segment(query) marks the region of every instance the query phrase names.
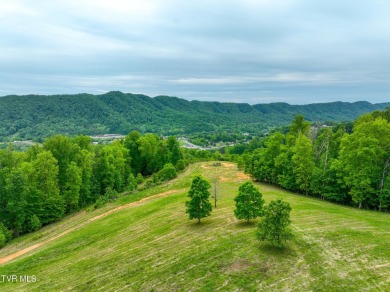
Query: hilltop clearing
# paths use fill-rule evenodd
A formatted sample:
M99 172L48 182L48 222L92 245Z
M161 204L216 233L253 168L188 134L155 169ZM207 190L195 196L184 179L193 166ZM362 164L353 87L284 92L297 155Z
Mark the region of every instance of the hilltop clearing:
M266 202L280 197L290 203L292 208L291 218L295 239L289 242L285 249L276 249L255 239L255 223L247 224L236 219L233 213L235 197L240 183L248 179L234 164L226 163L216 166L211 162L193 164L176 179L165 184L134 194L122 197L117 201L93 212L80 212L13 241L0 251L0 259L41 242L40 246L1 265L1 275L35 275L36 281L31 283L15 282L0 282L0 289L10 289L34 291L57 290L94 291L100 289L106 291L123 290L127 291L224 290L316 290L323 291L390 290L390 251L387 246L390 241L390 214L359 210L291 193L269 185L256 183ZM200 173L210 181L213 188L217 179L217 208L213 209L211 216L203 219L201 225L187 219L184 203L187 199L187 190L194 173Z

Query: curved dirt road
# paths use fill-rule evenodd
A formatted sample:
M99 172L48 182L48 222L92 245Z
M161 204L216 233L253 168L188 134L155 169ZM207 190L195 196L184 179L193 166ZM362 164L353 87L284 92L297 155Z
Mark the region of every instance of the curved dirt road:
M42 246L69 233L90 223L94 221L105 217L115 212L128 208L135 206L141 205L141 204L153 199L161 197L164 197L169 195L178 193L186 189L180 189L178 190L172 190L157 194L152 196L146 197L138 201L133 202L128 204L116 207L92 218L91 218L84 222L76 226L70 228L63 232L44 241L20 250L4 257L0 258L0 265L7 263L21 256Z

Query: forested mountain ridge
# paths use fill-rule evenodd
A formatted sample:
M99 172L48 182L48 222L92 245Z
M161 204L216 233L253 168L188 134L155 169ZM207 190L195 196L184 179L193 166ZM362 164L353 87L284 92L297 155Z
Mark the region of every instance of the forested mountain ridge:
M0 97L0 139L5 140L33 139L51 136L55 134L63 134L67 135L84 134L118 133L126 134L133 130L163 134L185 134L197 132L207 132L223 130L234 130L246 132L259 132L270 127L287 125L296 114L303 114L308 121L351 121L361 114L375 110L382 110L390 105L390 103L374 104L367 102L357 102L353 103L339 102L303 105L290 105L286 103L276 103L251 105L244 103L230 103L189 101L175 97L159 96L152 98L144 95L124 93L116 91L100 95L85 94L44 96L40 95L28 95L22 96L12 95Z

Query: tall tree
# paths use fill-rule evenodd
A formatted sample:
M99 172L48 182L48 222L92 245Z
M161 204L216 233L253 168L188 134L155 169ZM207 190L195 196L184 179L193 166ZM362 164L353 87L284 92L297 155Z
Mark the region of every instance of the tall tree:
M149 133L139 139L139 147L140 153L142 158L145 163L141 174L150 174L154 173L163 168L166 162L167 158L167 147L161 147L164 141L160 141L160 137L154 134L149 134Z
M136 175L142 171L144 162L141 156L140 147L139 149L140 144L139 140L142 136L139 132L135 131L132 131L125 137L124 142L125 147L129 150L131 158L131 168L134 175Z
M113 154L110 148L98 145L95 156L96 156L93 167L93 176L96 181L96 189L99 194L104 194L105 190L109 187L113 189L115 184L115 168L113 163L112 163L114 159Z
M75 162L71 162L67 168L66 175L67 180L66 181L64 191L64 198L66 209L68 213L72 212L78 209L79 205L79 201L80 191L82 183L82 171Z
M78 154L76 161L77 165L81 170L81 181L79 203L80 207L83 207L90 203L92 203L94 199L91 191L92 187L92 169L94 157L94 153L89 151L83 148Z
M19 233L23 231L24 227L24 222L26 218L26 195L27 189L25 176L20 169L14 169L9 175L7 179L7 193L8 201L6 209L8 225L14 232L16 236L19 236Z
M349 188L349 192L354 202L358 204L359 208L366 206L379 206L379 198L384 186L384 177L386 177L386 163L389 159L390 147L390 123L381 117L373 119L369 116L359 120L355 126L353 133L349 135L345 135L341 142L339 170L339 175Z
M382 210L388 210L390 206L390 175L387 175L387 176L384 181L384 186L382 192L380 193L379 200L379 209Z
M127 181L129 175L131 171L129 154L129 150L125 147L121 141L115 141L109 145L105 146L110 148L112 154L112 158L111 163L113 164L114 172L114 189L119 192L123 191Z
M238 194L235 198L236 205L235 203L236 208L234 211L235 216L239 219L246 219L248 224L250 219L254 219L263 215L263 210L264 200L262 199L262 195L259 191L253 184L251 181L248 181L243 183L239 186L239 190Z
M92 145L92 143L93 141L91 137L83 135L75 135L77 136L73 137L72 142L79 146L80 148L84 150L91 151L93 143Z
M200 175L196 175L193 179L188 195L188 197L191 199L185 203L186 207L186 213L188 213L190 219L198 219L198 224L202 218L206 217L210 215L212 210L212 206L210 202L209 203L209 198L210 194L209 189L211 186L209 182L204 178Z
M179 144L175 136L170 136L167 140L168 156L169 162L173 164L174 165L176 165L179 160L182 159L182 153L181 153Z
M295 116L290 127L290 133L295 136L297 137L300 134L308 136L310 128L310 124L309 122L304 120L304 116L299 114Z
M80 147L75 143L69 137L60 135L56 135L46 140L43 145L43 148L50 151L57 161L58 167L58 181L60 192L62 195L65 188L66 181L67 179L66 175L67 169L69 165L72 161L75 161L77 153L80 151Z
M299 184L298 184L294 170L294 164L292 160L293 154L294 156L294 151L293 151L296 139L293 135L287 133L286 138L286 144L281 146L281 151L279 155L275 159L275 165L278 175L278 183L284 188L292 190L296 190L299 189Z
M262 181L269 183L276 184L278 181L279 168L275 165L276 158L281 154L285 138L283 134L276 132L269 137L264 144L264 148L260 148L259 150L254 153L253 160L253 169L252 174L257 180Z
M32 167L33 173L32 172L33 190L34 196L38 196L40 201L42 201L42 210L39 218L43 224L52 222L62 217L65 211L65 206L63 198L60 196L60 192L58 184L58 169L57 160L53 156L50 151L43 151L37 155L37 159L33 161Z
M309 188L315 165L312 156L313 151L312 146L310 139L303 135L304 134L299 134L295 144L293 148L293 154L292 158L293 166L293 171L296 176L296 180L298 184L300 190L304 191L307 196Z
M43 193L47 197L53 196L54 197L59 195L58 178L58 171L59 173L57 161L54 157L50 151L44 151L37 155L36 161L34 159L33 166L34 172L33 174L35 187Z

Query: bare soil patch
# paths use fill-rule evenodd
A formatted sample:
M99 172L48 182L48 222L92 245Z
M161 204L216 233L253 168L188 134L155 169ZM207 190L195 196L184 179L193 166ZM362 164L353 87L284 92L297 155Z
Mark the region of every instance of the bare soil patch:
M235 167L235 164L233 163L228 163L224 162L226 163L221 163L222 166L226 168L230 168Z
M232 263L226 268L226 272L229 273L233 273L243 271L249 268L252 265L246 260L238 260Z
M226 177L222 176L220 176L219 178L218 176L219 182L224 182L233 181L233 179L231 178Z
M246 174L242 172L238 172L240 173L237 173L237 178L241 180L245 180L250 179L250 178L251 177Z
M238 172L233 176L229 177L225 176L221 176L218 178L220 182L235 182L233 181L239 182L250 179L250 177L244 173L240 172Z
M204 169L210 169L217 168L220 166L216 166L212 164L208 163L204 163L200 166ZM221 163L221 166L225 168L231 168L235 167L235 164L233 163L232 163L225 162Z
M251 269L255 268L258 272L262 273L266 273L270 268L268 264L266 263L260 264L251 262L246 259L239 259L235 261L224 267L223 269L227 274L243 272L249 269Z

